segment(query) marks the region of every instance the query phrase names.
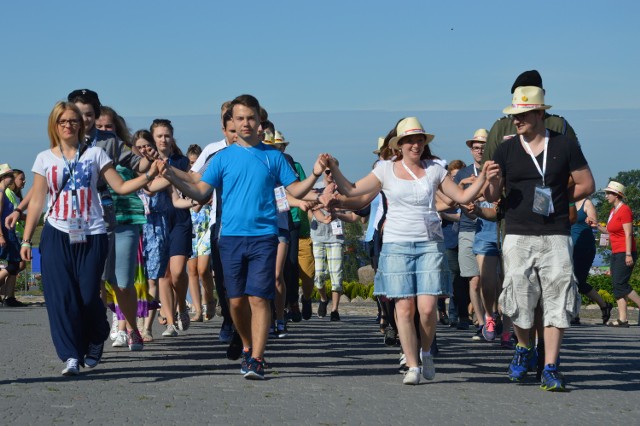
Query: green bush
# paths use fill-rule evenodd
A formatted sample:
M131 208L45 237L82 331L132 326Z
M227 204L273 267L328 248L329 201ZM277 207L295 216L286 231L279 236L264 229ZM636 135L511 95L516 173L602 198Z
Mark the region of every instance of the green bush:
M369 299L374 300L373 295L373 284L362 284L357 281L343 281L343 294L351 300L358 296L365 300ZM325 280L325 287L327 294L330 300L331 289L331 285L330 280ZM312 294L312 300L316 301L320 301L320 296L316 288L314 288Z
M611 276L607 275L590 275L587 280L587 281L602 297L604 301L614 304L616 303L613 292ZM633 273L629 283L636 292L640 292L640 277ZM583 295L582 300L582 304L589 304L593 303L590 299ZM636 306L630 299L628 302L629 306Z

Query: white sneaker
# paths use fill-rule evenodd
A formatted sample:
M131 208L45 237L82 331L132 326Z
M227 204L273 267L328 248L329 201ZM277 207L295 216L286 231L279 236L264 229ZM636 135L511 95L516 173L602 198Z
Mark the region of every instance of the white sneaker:
M126 332L124 331L118 331L117 335L112 345L112 347L128 347L128 336Z
M118 335L118 319L116 313L114 312L112 316L112 321L110 333L110 338L113 342L114 341Z
M162 334L162 336L167 337L174 337L178 336L178 332L175 325L171 324L170 324L168 325L167 325L166 329Z
M435 369L433 357L430 353L424 355L423 358L422 375L424 379L429 380L433 380L435 376Z
M78 359L73 358L69 358L66 362L66 367L62 371L62 375L65 376L75 376L79 374L79 364Z
M403 379L403 384L408 385L415 385L419 384L420 378L420 368L418 367L410 367Z

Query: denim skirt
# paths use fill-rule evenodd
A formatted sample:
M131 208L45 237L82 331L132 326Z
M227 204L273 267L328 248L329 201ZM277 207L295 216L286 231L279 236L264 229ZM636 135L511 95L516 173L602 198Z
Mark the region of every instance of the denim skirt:
M382 246L377 273L374 282L374 295L381 295L390 298L399 298L414 297L420 295L447 296L452 294L451 274L449 270L444 243L433 241L425 241L423 242L385 242Z

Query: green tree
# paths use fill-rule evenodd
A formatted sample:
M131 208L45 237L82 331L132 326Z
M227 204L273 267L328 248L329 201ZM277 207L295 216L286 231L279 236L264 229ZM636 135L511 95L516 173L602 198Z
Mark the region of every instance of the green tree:
M364 233L363 228L363 223L358 219L356 222L350 223L344 223L345 242L344 243L343 272L343 279L346 281L358 281L358 270L367 258L367 254L364 248L362 238Z

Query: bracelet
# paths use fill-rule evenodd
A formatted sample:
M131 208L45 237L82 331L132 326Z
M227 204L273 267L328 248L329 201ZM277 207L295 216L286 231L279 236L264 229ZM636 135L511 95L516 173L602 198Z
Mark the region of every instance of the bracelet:
M632 254L626 254L627 257L632 257Z
M23 245L25 243L30 245L32 244L32 240L30 239L23 239L22 241Z
M323 174L321 173L318 175L317 176L313 170L312 170L313 177L314 175L317 179L318 178Z
M27 242L22 242L21 245L21 247L32 248L31 244Z
M23 210L18 207L16 207L15 206L14 211L16 211L21 215L23 214Z
M148 172L145 172L145 176L147 180L147 181L151 181L153 179L149 176Z

